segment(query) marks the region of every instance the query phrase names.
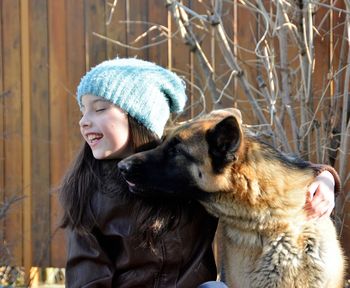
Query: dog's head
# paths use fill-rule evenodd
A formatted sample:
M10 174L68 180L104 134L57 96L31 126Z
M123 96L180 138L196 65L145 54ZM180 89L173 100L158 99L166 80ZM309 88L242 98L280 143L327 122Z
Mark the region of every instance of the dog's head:
M131 191L148 196L154 194L158 197L163 195L181 197L199 198L209 192L223 191L229 189L232 163L238 159L243 140L241 113L236 109L226 109L215 111L199 119L183 124L171 131L162 144L154 149L135 154L119 162L118 166L122 174L129 184Z

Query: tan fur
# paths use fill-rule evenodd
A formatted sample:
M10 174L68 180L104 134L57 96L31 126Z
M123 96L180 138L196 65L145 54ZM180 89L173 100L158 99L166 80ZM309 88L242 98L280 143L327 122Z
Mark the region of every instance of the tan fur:
M208 145L202 135L219 121L228 115L234 115L241 125L241 116L234 110L217 111L204 118L182 126L174 130L170 137L180 137L191 155L197 159L198 163L190 163L189 172L196 183L202 190L211 193L210 200L201 201L205 208L213 215L219 217L223 228L224 266L226 282L230 288L302 287L327 288L343 287L345 260L332 221L328 218L317 220L307 221L303 208L308 187L315 179L315 174L311 168L302 170L285 165L272 157L267 157L269 152L264 151L263 146L241 128L242 141L236 153L236 160L219 173L214 173L208 153ZM203 176L198 176L200 172Z

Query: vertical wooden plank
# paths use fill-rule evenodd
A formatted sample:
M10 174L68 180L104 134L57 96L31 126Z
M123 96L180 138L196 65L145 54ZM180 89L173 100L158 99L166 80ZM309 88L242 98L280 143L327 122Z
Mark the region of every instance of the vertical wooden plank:
M68 77L67 82L68 97L67 100L69 135L69 144L68 159L69 163L76 155L76 151L80 146L82 139L81 135L80 135L78 122L81 115L76 100L76 90L81 78L85 73L85 61L84 24L84 0L72 1L66 0L67 10L67 24L69 28L67 31L67 73Z
M50 215L50 169L50 148L49 144L50 136L49 125L50 121L49 116L50 107L48 85L48 33L47 4L47 0L29 0L30 10L30 26L31 36L30 51L31 69L30 73L31 77L31 119L32 126L31 130L32 144L31 154L32 156L31 162L32 203L32 236L33 266L46 267L50 265L50 255L49 251L50 243Z
M85 54L86 49L84 39L85 35L84 24L84 0L72 1L67 0L67 23L68 27L72 27L67 31L67 66L68 80L67 85L69 95L67 104L68 108L69 134L69 162L76 156L75 152L80 146L82 139L79 130L78 122L81 115L79 108L76 101L76 90L81 78L86 72Z
M252 85L255 86L257 73L255 64L256 58L254 54L246 51L254 51L256 43L257 37L257 27L256 18L252 11L238 4L237 19L237 43L238 47L242 47L242 49L238 49L237 53L237 57L239 61L240 68L244 71L245 76ZM245 94L238 80L238 84L236 92L237 96L237 108L241 110L244 118L245 123L257 123L256 117L252 111L252 107L249 103Z
M8 96L4 98L4 119L5 141L4 145L5 163L5 171L4 175L5 181L5 195L6 199L16 196L22 195L22 182L23 178L22 173L22 142L21 144L22 126L21 80L21 74L20 25L20 10L19 1L15 0L3 0L2 5L3 43L2 41L3 55L3 67L6 67L6 73L3 78L3 86L4 90L9 92ZM23 256L22 241L23 232L22 227L23 222L22 217L23 201L15 203L9 212L5 220L5 238L10 247L13 257L13 265L22 265Z
M313 91L315 103L316 103L320 100L320 96L325 92L324 89L328 81L327 78L330 66L330 60L328 55L330 54L329 46L330 42L330 35L329 31L330 27L329 22L330 16L329 9L324 7L319 7L316 12L314 16L314 24L316 28L320 28L317 31L318 33L314 35L314 58L315 60L313 74ZM329 88L326 94L329 96Z
M216 81L217 87L222 91L222 95L218 103L218 107L233 107L235 100L235 94L236 84L235 77L231 77L231 71L226 63L224 58L221 52L217 40L216 42L214 54L215 60L214 66L215 72L217 76ZM235 8L236 3L230 2L223 2L222 12L222 20L228 39L231 41L230 46L234 54L235 52L235 48L233 44L235 38L234 31L235 28L234 25L236 21Z
M111 39L120 43L126 44L127 40L126 29L127 25L125 21L126 21L126 0L118 0L116 6L112 12L113 7L111 5L113 1L107 1L106 12L106 36ZM112 59L116 57L128 57L128 52L126 48L118 44L107 41L107 55L108 59Z
M340 13L336 11L333 11L332 19L332 24L331 24L333 31L333 42L332 44L333 50L329 52L332 53L330 59L331 64L333 73L337 73L340 59L341 47L342 40L344 35L343 33L346 26L346 17L345 13ZM329 5L333 5L337 8L342 10L346 10L346 6L344 1L329 0ZM331 94L331 97L335 96ZM332 76L335 74L331 75Z
M343 88L345 69L339 71L340 66L344 66L345 59L341 59L342 46L346 22L345 13L340 13L336 11L333 11L330 25L332 37L331 36L332 42L330 45L330 53L329 57L330 65L330 71L329 78L331 79L330 92L330 99L329 103L333 109L333 113L325 113L324 118L328 120L331 119L332 123L332 127L330 127L330 131L332 131L333 136L332 143L336 142L339 137L338 133L340 132L341 114L336 112L336 107L339 108L342 106L342 98L338 97L343 94ZM323 161L326 161L332 165L334 165L338 151L331 149L327 149ZM345 1L329 0L329 5L333 5L339 9L346 10ZM334 79L341 79L339 82Z
M330 42L329 33L329 9L324 7L318 7L318 8L313 18L315 27L320 29L317 30L318 34L314 33L314 45L313 49L315 62L314 62L312 82L313 82L312 92L314 99L317 103L320 99L320 97L324 91L322 91L325 87L327 80L327 75L329 71L329 40Z
M345 69L341 73L338 68L344 68L347 63L345 63L347 52L348 54L350 48L346 42L347 50L345 47L345 59L341 59L341 45L344 35L348 36L348 33L342 34L346 28L346 17L345 13L340 13L336 11L333 14L333 26L334 54L331 63L334 74L340 72L341 79L345 79ZM350 259L350 219L350 200L345 201L343 196L338 196L336 200L336 205L338 209L344 204L344 216L343 223L341 223L342 233L340 239L345 252L346 257ZM337 98L344 92L344 80L340 82L340 95L334 94L331 95L334 104L337 102L338 107L342 108L343 97ZM341 1L329 0L329 4L333 4L338 8L344 10L346 9L345 1ZM335 128L340 131L341 116L340 112L332 117L334 117ZM349 179L346 183L342 183L343 187L343 192L345 196L350 190L350 183ZM349 165L350 161L350 156L348 150L347 160L347 171L345 175L350 173ZM340 152L333 151L329 151L330 157L335 157ZM346 272L347 279L350 279L350 265L348 265ZM336 169L339 169L339 156L335 164ZM337 88L334 84L334 93L336 93ZM341 204L342 200L346 202Z
M29 4L27 0L20 1L20 15L21 25L20 29L21 41L21 66L22 96L23 130L22 134L23 162L23 194L25 198L23 202L24 207L23 214L23 259L25 271L25 275L26 283L30 283L30 270L32 266L32 235L31 231L32 219L32 196L31 161L32 134L31 127L31 113L30 68L30 52L29 17Z
M166 36L166 31L162 30L161 26L166 27L168 19L167 14L167 10L164 3L164 0L153 0L148 2L148 21L150 24L148 29L157 28L149 32L148 40L148 44L154 44L161 41L163 42L149 48L149 60L163 67L167 67L168 63L168 42Z
M193 25L192 23L193 30L197 37L200 42L201 47L208 61L212 67L214 72L214 67L213 63L214 61L212 53L214 50L212 39L213 33L212 29L208 24L203 24L197 19L193 19ZM213 100L208 85L208 80L204 74L199 62L196 54L194 54L192 58L193 62L192 64L193 68L191 72L194 80L194 84L201 89L205 97L206 107L206 112L212 111L213 107ZM211 5L210 0L202 1L201 2L195 1L190 2L190 6L192 10L201 15L207 15L210 13ZM196 115L202 111L202 107L201 100L199 103L198 101L200 98L198 90L197 92L198 97L192 105L194 105L192 109ZM204 29L197 29L195 24L200 26L207 25L207 31ZM197 101L197 105L195 102ZM188 16L191 17L191 15Z
M148 36L143 37L137 40L142 34L146 32L149 27L150 26L146 24L148 20L148 0L127 0L127 20L132 22L129 24L127 24L127 43L132 46L140 48L148 43ZM128 56L131 57L137 56L137 58L147 60L148 58L148 49L137 50L129 49L128 52Z
M49 54L49 84L50 106L50 116L49 114L50 123L50 182L53 189L58 186L67 167L68 159L68 152L69 126L67 114L68 114L67 100L69 96L67 90L67 55L66 49L67 45L66 36L67 26L66 1L60 1L48 0ZM56 223L58 208L57 197L51 196L51 232L53 235L56 231ZM52 251L61 251L62 245L62 241L59 243L55 236L51 243L51 247ZM62 256L56 253L51 255L53 263Z
M287 31L289 30L284 26L275 35L266 35L266 40L268 44L269 57L269 66L262 56L256 56L252 58L250 62L255 63L253 83L256 89L260 90L256 78L257 76L262 77L267 90L273 94L272 96L276 97L277 101L282 101L288 93L292 101L297 99L291 95L296 95L300 89L299 85L293 85L293 83L300 83L297 80L293 82L290 78L292 71L297 71L300 66L298 55L299 51L294 39ZM265 32L265 20L259 13L254 16L252 13L252 17L256 17L256 27L255 32L256 36L255 45L259 40L259 55L264 54L263 50L266 46L261 40ZM289 140L289 145L296 150L297 143L292 140L292 132L291 119L286 111L283 118L284 129ZM267 121L272 120L269 111L271 108L270 100L267 100L258 94L256 94L261 107L268 107L265 110L265 116ZM277 15L277 4L270 1L264 0L263 3L266 11L271 15ZM278 148L283 149L279 136L277 132L275 144ZM269 81L272 72L271 68L277 70L277 78L273 77L273 81ZM254 124L258 124L256 117L250 112L252 115L250 122ZM277 107L276 114L280 116L282 109ZM275 121L271 121L272 129L275 129ZM247 103L248 109L252 110L252 106ZM296 108L292 102L292 109ZM281 83L275 83L277 79ZM280 45L284 47L280 50ZM254 49L250 51L254 54ZM278 24L281 21L276 20ZM285 81L288 85L284 85Z
M168 25L170 41L168 43L168 49L170 49L168 60L168 66L172 71L176 73L180 76L186 79L186 93L189 98L186 104L185 110L182 115L181 120L189 119L191 116L191 108L193 103L192 99L198 100L197 92L189 83L191 80L191 57L189 49L185 44L179 33L174 33L179 29L171 14L169 14ZM187 0L183 2L184 5L188 5L189 1Z
M87 68L93 67L106 59L107 48L107 43L105 39L102 39L93 34L97 33L104 36L106 35L106 21L105 0L85 0L85 29L86 44Z
M330 35L333 35L330 32L330 15L331 17L330 9L323 7L319 7L314 17L314 26L318 28L318 33L314 35L314 59L315 59L312 78L312 85L313 105L310 117L311 118L315 112L316 107L320 104L324 107L330 107L331 86L329 85L331 79L329 78L331 70L331 61L329 56L331 52L330 47ZM322 109L318 111L316 117L316 121L322 125L322 119L328 119L329 115L329 109ZM310 149L309 159L314 162L321 162L321 157L316 152L317 149ZM312 134L314 141L318 144L320 139L317 139L317 132L313 128Z
M4 181L5 161L4 148L5 144L4 139L5 135L4 116L4 99L6 95L6 91L4 91L3 80L4 75L3 62L3 57L2 45L0 45L0 206L4 201L4 185L5 185ZM3 43L3 38L2 31L3 27L2 22L2 15L1 11L3 11L2 2L0 0L0 43ZM4 221L0 219L0 240L2 244L4 240Z
M233 43L233 49L234 57L237 57L237 53L238 49L237 43L238 19L238 0L234 0L233 3L233 19L231 24L232 28L232 37L231 39ZM232 92L234 99L233 98L234 104L234 106L237 107L237 95L236 91L238 86L238 80L236 76L233 80L233 88Z
M68 139L66 139L68 145L67 156L67 164L71 162L75 156L76 151L80 145L81 141L81 137L78 128L78 121L80 113L75 98L76 89L81 77L85 72L85 60L84 7L84 0L72 1L67 0L66 3L66 22L68 27L66 36L67 42L67 57L66 61L67 71L67 82L65 85L68 95L65 104L67 107L67 130ZM54 185L52 194L51 217L51 230L54 235L51 244L51 266L56 267L65 267L66 253L65 238L64 231L58 228L61 212L61 208L59 204L57 195ZM60 171L63 175L65 171Z
M214 63L213 65L215 70L216 76L216 84L218 88L223 94L220 99L217 105L219 107L233 107L235 100L235 94L236 84L235 77L231 77L231 71L226 63L218 44L217 39L215 39ZM237 3L231 2L223 2L222 12L222 21L227 35L230 40L234 43L235 36L234 31L237 27L234 26L235 22L237 21L235 11L235 4L237 7ZM220 274L223 270L223 259L222 255L226 252L223 250L222 239L223 232L222 227L219 222L217 229L213 247L217 268ZM233 53L235 52L235 47L232 45L230 45ZM221 90L226 89L223 91ZM220 98L220 92L219 95Z

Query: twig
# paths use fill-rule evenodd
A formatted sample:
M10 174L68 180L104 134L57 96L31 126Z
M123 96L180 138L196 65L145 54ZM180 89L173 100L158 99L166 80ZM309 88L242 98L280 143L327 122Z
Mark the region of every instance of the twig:
M121 42L110 38L96 32L92 32L93 35L107 41L127 49L139 51L155 46L159 45L168 41L168 39L164 39L151 44L144 45L140 47L137 47L127 44ZM173 36L176 35L176 31L173 35Z
M315 5L327 8L331 10L337 11L337 12L346 14L350 15L350 11L347 9L343 9L336 7L333 5L329 5L323 2L310 0L308 1L312 4L316 4ZM346 3L347 0L345 0Z
M240 84L244 91L250 103L252 104L254 111L258 118L261 124L268 124L268 123L261 109L253 95L250 88L247 80L243 72L239 66L233 54L225 36L224 29L221 20L220 23L213 27L216 28L219 46L222 53L224 57L225 61L230 68L230 69L234 70L239 80Z
M229 85L232 79L232 77L236 75L237 71L233 70L232 70L230 74L229 78L222 90L219 97L216 101L215 104L216 104L220 101L223 96L226 89Z
M282 28L277 34L278 42L279 40L280 62L280 71L282 79L282 102L287 111L289 117L291 122L292 133L293 141L295 146L295 150L299 155L300 151L298 146L299 140L299 131L295 114L290 96L289 76L288 63L288 54L287 35L286 31L287 27L285 22L288 18L284 17L285 13L280 12L278 16L277 20ZM280 1L277 5L281 6ZM282 7L280 7L280 10L283 11Z
M107 26L110 25L112 18L114 14L115 8L117 4L118 0L114 0L113 4L112 5L110 13L108 19L106 23Z
M213 103L218 99L216 87L213 77L213 69L208 60L200 45L198 40L192 29L191 24L188 20L187 14L182 5L177 1L166 0L167 6L169 10L172 14L174 18L180 29L182 38L184 39L185 43L191 47L191 49L196 56L198 60L206 79Z
M3 203L1 204L0 209L0 220L4 218L6 215L6 214L12 205L17 202L23 199L26 196L14 196L12 197Z

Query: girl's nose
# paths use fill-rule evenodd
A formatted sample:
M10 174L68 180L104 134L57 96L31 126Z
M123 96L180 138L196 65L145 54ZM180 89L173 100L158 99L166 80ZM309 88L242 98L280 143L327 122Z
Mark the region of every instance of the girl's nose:
M83 128L84 127L89 127L91 126L91 122L87 116L85 115L87 114L83 115L81 119L79 121L79 126Z

